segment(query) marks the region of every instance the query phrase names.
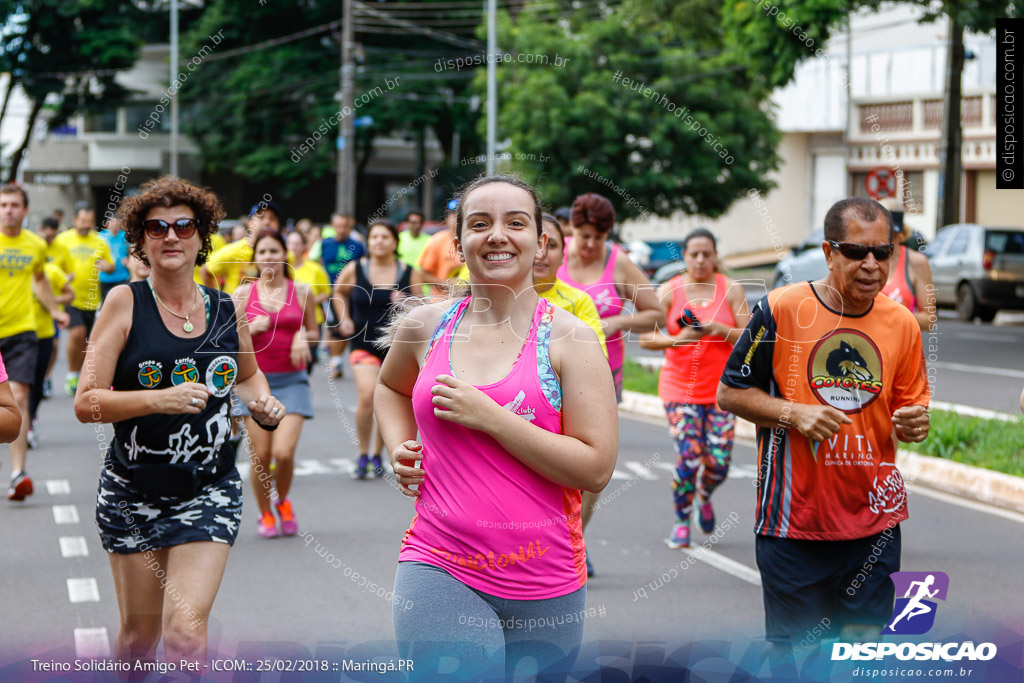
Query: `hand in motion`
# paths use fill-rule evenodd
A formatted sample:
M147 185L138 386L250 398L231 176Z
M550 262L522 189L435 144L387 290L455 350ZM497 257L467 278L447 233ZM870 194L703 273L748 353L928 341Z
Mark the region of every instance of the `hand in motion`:
M409 486L421 484L425 478L425 470L415 467L415 461L422 458L422 444L413 440L407 440L400 445L390 454L390 462L394 471L396 479L403 494L409 497L417 497L421 494L419 490L410 489Z
M928 436L930 424L930 418L926 407L921 405L911 405L897 409L892 416L892 421L896 429L896 436L900 441L909 442L920 442L925 440Z
M844 413L830 406L791 404L793 408L791 421L793 426L801 433L809 439L820 442L825 440L839 432L841 425L846 424L852 424L852 420Z
M438 418L455 422L467 428L484 431L493 422L488 416L490 407L498 406L492 399L474 386L457 378L447 375L438 375L434 380L439 383L433 386L431 390L434 413Z
M205 384L186 382L179 385L162 390L163 405L161 412L167 414L198 414L205 409L210 393Z
M349 339L354 335L355 331L354 323L351 318L346 317L339 322L339 332L343 339Z
M255 335L265 332L270 329L270 317L266 315L256 315L248 319L248 322L250 334Z
M261 425L269 427L276 426L283 418L285 414L285 409L282 403L274 397L268 394L263 394L257 399L248 403L247 407L254 420Z
M57 324L60 329L66 329L70 323L70 316L67 312L63 311L57 311L52 316L54 320Z
M290 358L292 366L296 368L305 368L312 359L312 355L310 346L301 330L293 340L290 351Z

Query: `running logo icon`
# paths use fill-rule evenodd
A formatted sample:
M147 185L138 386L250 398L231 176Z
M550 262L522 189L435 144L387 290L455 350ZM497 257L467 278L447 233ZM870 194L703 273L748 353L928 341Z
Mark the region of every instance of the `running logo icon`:
M897 596L890 623L882 630L882 634L917 635L926 633L934 624L937 605L933 600L946 600L949 583L948 574L936 571L895 572L889 576L895 586Z

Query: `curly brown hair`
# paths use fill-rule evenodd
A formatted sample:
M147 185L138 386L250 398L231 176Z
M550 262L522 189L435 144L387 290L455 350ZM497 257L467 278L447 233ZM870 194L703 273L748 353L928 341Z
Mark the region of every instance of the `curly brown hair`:
M149 267L150 263L142 248L145 233L143 224L150 210L156 207L170 208L176 206L187 206L192 209L198 224L197 230L202 244L197 256L196 265L203 265L212 249L210 236L217 231L220 222L226 215L220 199L210 190L196 186L183 179L172 176L165 176L144 182L138 194L127 197L121 202L117 215L123 222L126 240L130 246L130 252Z

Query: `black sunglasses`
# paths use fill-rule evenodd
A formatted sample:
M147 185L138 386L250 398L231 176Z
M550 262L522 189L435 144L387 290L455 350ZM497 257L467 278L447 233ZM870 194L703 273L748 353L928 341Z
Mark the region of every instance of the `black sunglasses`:
M862 260L866 259L869 253L873 254L877 261L886 261L891 257L894 251L894 244L891 243L882 245L866 245L857 243L839 242L829 240L829 244L834 248L838 249L841 254L845 257L852 260Z
M176 220L174 223L169 223L163 220L157 219L146 220L143 225L147 236L153 239L160 239L164 238L172 227L179 239L188 239L195 233L198 226L198 220L191 218L184 218Z

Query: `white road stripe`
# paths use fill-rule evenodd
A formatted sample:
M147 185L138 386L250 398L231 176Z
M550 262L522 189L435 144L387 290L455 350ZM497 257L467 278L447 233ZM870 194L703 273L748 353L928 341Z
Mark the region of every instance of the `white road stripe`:
M80 521L76 505L54 505L52 507L54 520L56 524L74 524Z
M86 578L71 578L67 579L67 587L70 603L94 602L99 602L100 598L96 579L92 577Z
M938 361L929 363L929 365L936 368L976 374L984 374L1005 377L1024 378L1024 371L1016 370L1008 368L1001 368L985 366L980 366L958 363Z
M626 473L618 469L614 469L612 475L611 479L616 479L623 480L632 478L632 475Z
M74 638L76 657L80 659L102 659L111 657L111 649L109 636L106 627L98 627L94 628L74 628Z
M348 458L334 458L329 460L329 462L341 470L342 473L351 473L355 471L355 460Z
M635 461L625 461L625 466L632 471L637 478L650 481L654 481L658 479L658 477L650 472L650 469L639 462Z
M693 559L701 561L749 583L756 586L761 586L761 580L759 572L754 569L703 546L699 546L695 549L682 549Z
M88 556L88 548L85 537L77 536L63 536L59 538L59 542L61 553L63 558L80 557Z
M964 498L959 496L913 484L905 483L905 487L909 493L918 494L943 502L959 506L968 509L1004 518L1024 525L1024 514Z
M974 333L966 332L956 333L956 337L963 339L977 340L989 342L1008 343L1016 343L1017 339L1010 337L1006 337Z
M45 484L49 495L65 495L70 494L70 488L68 480L58 479L60 480L46 480Z

